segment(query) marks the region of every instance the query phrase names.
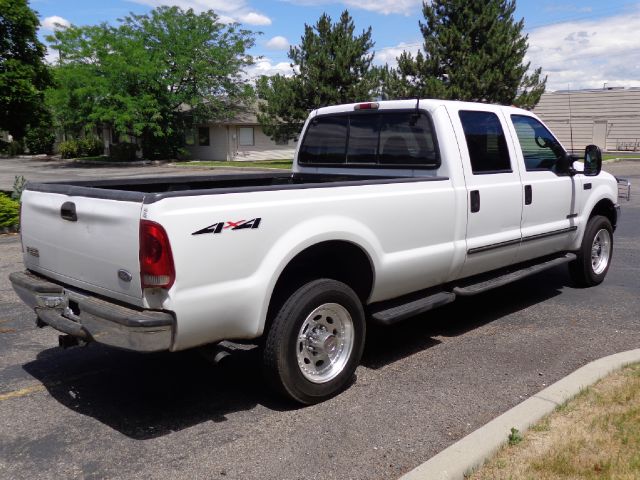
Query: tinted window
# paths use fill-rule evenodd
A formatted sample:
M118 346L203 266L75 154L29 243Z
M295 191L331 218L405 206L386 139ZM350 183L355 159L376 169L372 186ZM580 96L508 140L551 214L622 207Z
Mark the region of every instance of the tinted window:
M349 136L347 156L347 162L352 163L377 163L376 158L378 146L378 136L380 115L361 115L349 117Z
M346 149L348 118L347 116L322 116L312 120L309 125L299 152L299 160L301 163L340 164L346 162Z
M379 163L389 165L399 164L410 165L423 164L436 166L437 162L437 156L430 122L426 116L413 113L396 113L383 116L380 131L380 154Z
M318 117L310 123L300 148L299 159L300 163L331 164L344 164L346 159L347 164L368 164L402 166L421 166L435 169L440 165L436 145L428 115L412 112L364 113Z
M527 171L546 170L552 170L555 166L557 160L565 155L564 150L550 132L536 119L528 116L518 115L512 115L511 118L518 137Z
M459 115L464 131L473 173L497 173L512 172L508 150L504 133L497 115L491 112L471 111L460 111Z

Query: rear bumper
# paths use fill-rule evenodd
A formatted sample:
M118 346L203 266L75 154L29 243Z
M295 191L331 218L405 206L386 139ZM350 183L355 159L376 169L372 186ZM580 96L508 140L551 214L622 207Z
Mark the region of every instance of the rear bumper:
M129 350L144 352L161 351L171 349L175 320L171 313L147 310L137 310L119 305L69 288L29 272L17 272L10 275L10 280L14 289L20 298L37 313L39 321L60 331L85 341L93 341Z

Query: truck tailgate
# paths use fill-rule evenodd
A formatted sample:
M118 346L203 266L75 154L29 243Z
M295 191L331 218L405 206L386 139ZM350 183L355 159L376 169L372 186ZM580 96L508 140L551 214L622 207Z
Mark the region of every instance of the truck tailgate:
M21 229L24 262L28 269L70 285L100 294L104 294L139 306L142 301L139 261L139 227L142 203L137 202L76 196L27 190L22 195L22 220Z

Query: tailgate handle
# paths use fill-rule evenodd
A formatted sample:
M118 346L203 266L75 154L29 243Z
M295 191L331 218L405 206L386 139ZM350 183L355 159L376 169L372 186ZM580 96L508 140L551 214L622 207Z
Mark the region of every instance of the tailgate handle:
M74 222L77 221L76 206L73 202L66 202L61 205L60 214L63 219Z

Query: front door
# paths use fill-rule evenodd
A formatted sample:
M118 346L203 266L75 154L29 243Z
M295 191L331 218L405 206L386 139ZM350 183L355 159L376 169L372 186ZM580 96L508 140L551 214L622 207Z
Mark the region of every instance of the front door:
M522 261L569 249L576 230L576 189L580 184L579 180L564 173L556 173L557 160L565 155L565 151L548 129L537 119L528 115L514 114L511 118L514 140L520 165L525 197L522 219L522 246L517 260Z
M453 121L461 149L467 194L467 230L466 235L467 255L460 277L465 277L502 267L516 262L521 238L520 223L521 219L523 194L517 163L515 160L512 142L507 142L505 133L507 130L504 119L498 112L483 110L482 107L465 106L465 109L452 113L458 115L460 122Z

